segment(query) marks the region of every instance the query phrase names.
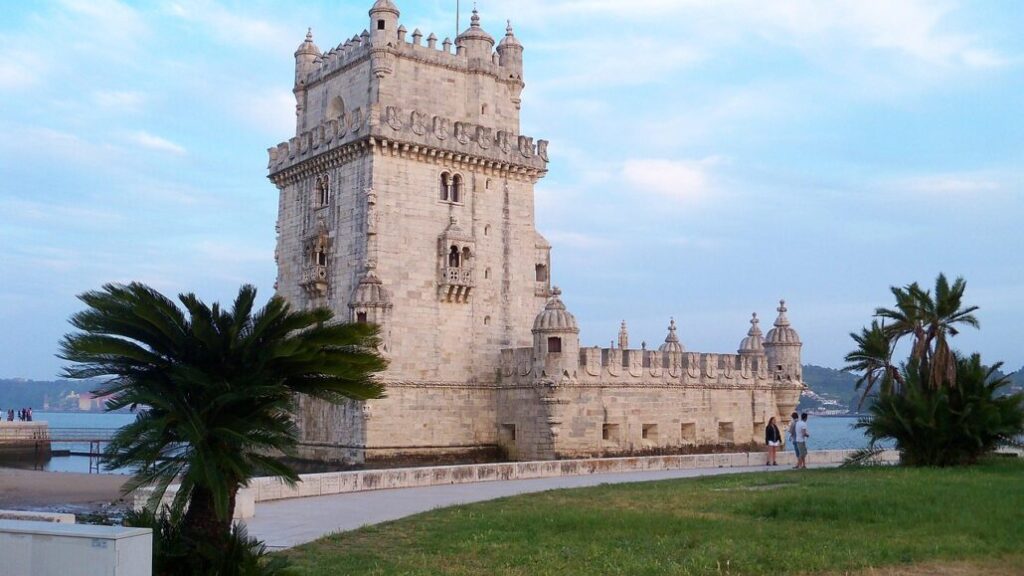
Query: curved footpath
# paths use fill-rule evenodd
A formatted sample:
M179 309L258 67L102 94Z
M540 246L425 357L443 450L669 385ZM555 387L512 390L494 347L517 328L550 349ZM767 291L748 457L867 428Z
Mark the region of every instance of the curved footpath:
M755 472L774 472L791 469L781 464L777 467L758 466L727 468L706 468L660 471L645 471L488 482L382 490L266 502L259 503L257 516L244 521L251 535L264 541L270 549L284 549L310 542L325 536L402 518L434 509L556 489L698 477ZM816 467L834 467L838 464L824 464Z

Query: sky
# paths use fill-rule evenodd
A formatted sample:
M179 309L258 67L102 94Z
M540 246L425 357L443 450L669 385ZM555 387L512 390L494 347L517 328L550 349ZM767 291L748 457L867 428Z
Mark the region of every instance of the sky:
M608 345L626 319L633 343L660 344L671 316L688 351L734 352L757 310L767 331L780 298L787 298L791 321L802 337L804 362L839 368L852 345L847 334L870 322L874 307L892 304L888 286L932 282L939 272L968 279L967 303L980 305L981 331L966 330L954 344L1015 370L1024 364L1024 42L1024 4L1011 0L479 0L484 28L499 38L509 17L527 51L522 133L550 140L551 170L537 188L537 226L553 245L553 277L581 325L583 345ZM0 14L0 377L53 378L62 364L54 355L70 315L82 307L74 296L108 282L144 281L169 294L192 290L208 301L229 301L242 283L254 283L265 298L273 293L277 190L266 178L267 148L294 135L293 53L310 26L323 49L367 29L370 0L148 0L38 0L5 3ZM456 0L397 0L406 28L454 36ZM468 23L469 1L463 3L462 25Z

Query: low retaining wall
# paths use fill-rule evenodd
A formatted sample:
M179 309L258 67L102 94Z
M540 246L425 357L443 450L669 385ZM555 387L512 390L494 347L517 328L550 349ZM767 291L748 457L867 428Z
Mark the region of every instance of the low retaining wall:
M76 524L76 517L72 514L50 513L19 511L0 510L0 520L20 521L43 522L66 524Z
M0 422L0 457L8 456L13 457L25 457L30 456L48 458L51 451L51 444L48 424L44 422L5 422Z
M259 502L377 490L508 480L517 480L610 473L766 466L767 454L762 452L748 453L659 456L520 462L356 471L302 475L302 481L293 488L276 478L255 478L248 487L255 492L255 502ZM812 464L839 464L856 451L848 450L811 451L808 461ZM794 465L795 457L791 451L780 452L777 457L780 467ZM889 463L898 462L898 452L883 452L882 460Z
M655 456L518 462L354 471L301 475L301 481L293 487L278 478L255 478L238 495L234 519L246 519L255 516L255 503L280 500L342 494L366 491L510 480L518 480L614 473L720 468L764 467L767 462L767 452ZM809 464L841 465L855 450L825 450L809 452ZM795 455L790 451L780 451L777 458L780 469L795 464ZM138 510L144 507L151 493L151 488L136 492L133 503ZM886 464L899 462L898 451L885 451L879 459ZM176 493L176 486L170 486L163 501L169 504Z

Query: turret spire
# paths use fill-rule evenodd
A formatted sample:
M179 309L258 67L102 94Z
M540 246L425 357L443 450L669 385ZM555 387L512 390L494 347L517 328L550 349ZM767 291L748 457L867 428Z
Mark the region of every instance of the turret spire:
M677 334L677 326L674 318L671 318L667 336L663 345L659 349L660 352L667 353L683 353L685 350L681 344Z
M627 325L624 319L621 324L620 329L618 336L618 344L620 349L629 349L629 337Z

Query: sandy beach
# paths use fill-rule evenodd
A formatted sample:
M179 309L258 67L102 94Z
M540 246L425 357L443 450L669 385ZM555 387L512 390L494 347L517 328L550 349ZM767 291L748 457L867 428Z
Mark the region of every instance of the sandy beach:
M118 504L121 499L120 488L127 480L127 476L30 471L0 468L0 509L29 510L69 510L81 513L108 509L113 504Z

